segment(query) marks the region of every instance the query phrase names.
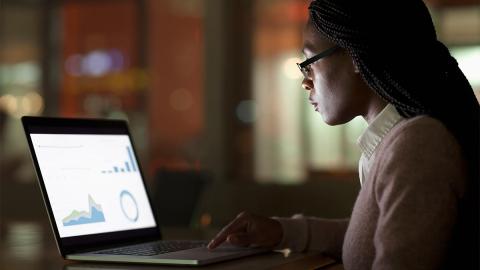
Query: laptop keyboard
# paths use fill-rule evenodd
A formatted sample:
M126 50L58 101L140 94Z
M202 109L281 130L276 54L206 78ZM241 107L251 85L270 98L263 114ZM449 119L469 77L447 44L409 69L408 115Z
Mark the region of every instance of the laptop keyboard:
M203 241L161 241L159 242L155 242L137 245L123 247L95 252L98 254L121 255L149 256L150 256L177 251L195 248L207 246L207 242Z

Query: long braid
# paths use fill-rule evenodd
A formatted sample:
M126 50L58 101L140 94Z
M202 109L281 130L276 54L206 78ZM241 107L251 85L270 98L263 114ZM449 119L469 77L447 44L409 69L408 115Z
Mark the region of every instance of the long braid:
M420 0L391 1L377 0L358 1L354 0L313 0L310 5L310 20L318 31L329 40L346 50L351 56L366 84L382 98L393 105L405 118L426 114L439 120L450 130L459 143L468 166L469 177L466 193L459 206L459 219L452 242L453 258L460 258L465 263L478 269L479 188L479 168L480 109L471 87L446 47L437 39L432 20L424 3ZM467 254L461 254L462 250L467 250Z

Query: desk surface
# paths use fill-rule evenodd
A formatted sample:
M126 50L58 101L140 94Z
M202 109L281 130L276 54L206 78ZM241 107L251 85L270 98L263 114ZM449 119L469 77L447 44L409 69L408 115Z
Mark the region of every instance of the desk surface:
M21 270L25 269L34 270L52 269L67 270L93 270L97 269L108 270L134 269L147 270L154 270L152 269L165 270L219 269L226 270L255 269L277 269L281 270L286 269L317 269L340 270L344 268L329 258L317 253L291 254L285 256L281 253L275 252L199 267L187 267L150 265L124 264L88 263L67 261L62 259L59 254L51 236L49 229L33 224L16 224L8 230L0 235L0 269L12 269ZM191 232L182 233L181 230L174 230L169 233L164 233L166 239L173 239L182 234L185 238L191 237Z

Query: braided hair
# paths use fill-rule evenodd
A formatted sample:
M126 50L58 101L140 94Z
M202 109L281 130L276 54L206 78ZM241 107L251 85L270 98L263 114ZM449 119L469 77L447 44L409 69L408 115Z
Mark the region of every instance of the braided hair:
M469 177L466 192L459 205L459 214L450 247L452 252L448 255L458 268L460 262L464 262L469 268L473 266L478 270L479 188L479 136L480 114L478 102L474 95L472 88L459 68L458 64L444 44L438 41L433 23L427 8L421 0L386 1L382 0L313 0L309 7L310 21L319 33L348 52L352 58L367 85L383 99L395 106L401 115L408 118L420 115L428 115L441 121L458 141L468 166Z

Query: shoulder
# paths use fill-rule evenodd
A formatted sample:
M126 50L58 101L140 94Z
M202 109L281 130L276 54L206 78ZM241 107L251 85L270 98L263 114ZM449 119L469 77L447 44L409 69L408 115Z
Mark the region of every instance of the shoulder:
M428 116L417 116L417 117L406 119L397 124L386 136L377 150L376 156L372 171L377 185L381 186L393 184L397 186L396 182L401 181L401 185L420 184L424 184L430 186L442 183L454 187L457 193L463 193L463 187L465 179L465 165L460 146L451 132L438 120Z
M429 116L422 115L404 120L397 124L385 137L378 150L377 154L381 156L386 153L395 154L396 158L400 158L404 155L411 156L414 154L432 158L445 155L453 157L461 158L460 146L454 136L446 127L443 123L436 119Z

